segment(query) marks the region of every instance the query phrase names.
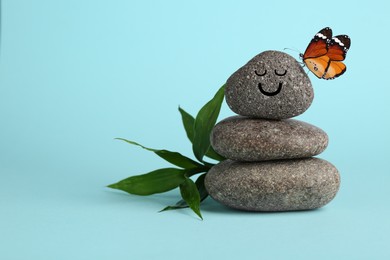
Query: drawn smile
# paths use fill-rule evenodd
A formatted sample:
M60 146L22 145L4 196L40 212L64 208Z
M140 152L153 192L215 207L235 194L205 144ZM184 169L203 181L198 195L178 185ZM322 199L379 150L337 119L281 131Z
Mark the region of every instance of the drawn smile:
M259 82L258 87L261 93L267 96L273 96L277 95L281 91L283 83L281 82L280 82L277 90L273 92L269 92L265 91L262 87L262 84L260 83Z

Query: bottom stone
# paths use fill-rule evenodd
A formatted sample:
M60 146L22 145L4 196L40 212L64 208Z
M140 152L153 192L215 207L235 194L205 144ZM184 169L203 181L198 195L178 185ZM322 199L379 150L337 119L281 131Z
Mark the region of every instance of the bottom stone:
M259 162L239 162L231 160L226 160L213 167L206 176L204 185L212 198L227 206L238 209L252 211L281 211L304 210L319 208L327 204L335 197L340 185L340 177L337 169L330 163L324 160L316 158L309 158L305 159L287 160Z

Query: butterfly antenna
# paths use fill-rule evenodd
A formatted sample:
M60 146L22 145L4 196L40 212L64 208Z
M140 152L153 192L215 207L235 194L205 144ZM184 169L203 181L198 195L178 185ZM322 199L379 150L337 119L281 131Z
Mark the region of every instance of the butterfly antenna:
M294 48L284 48L284 50L288 50L296 52L299 54L298 56L300 57L298 58L302 60L303 55L298 49ZM303 66L305 65L303 64L302 64Z
M300 51L295 48L294 49L290 48L285 48L282 50L287 50L294 51L300 53L302 53Z

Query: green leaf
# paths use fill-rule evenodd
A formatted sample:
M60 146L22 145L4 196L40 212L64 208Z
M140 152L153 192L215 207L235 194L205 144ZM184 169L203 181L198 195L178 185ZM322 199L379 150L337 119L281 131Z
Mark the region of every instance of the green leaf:
M204 181L207 173L206 173L199 176L195 183L197 187L198 191L200 195L200 200L201 202L207 198L209 194L208 193L205 187Z
M189 178L185 176L185 181L181 184L180 185L180 189L181 195L182 197L193 211L202 219L203 219L200 211L200 195L197 188L195 183Z
M192 144L194 137L194 126L195 120L193 116L188 113L183 109L179 107L179 112L181 113L183 124L184 127L188 138L191 142ZM226 159L225 158L217 153L215 151L212 147L213 146L210 146L205 155L210 158L218 161L222 161Z
M213 148L211 145L210 146L206 154L206 156L213 159L218 161L222 161L226 159L227 158L225 158L217 153Z
M148 195L165 192L176 188L187 180L187 177L185 177L186 170L174 168L163 168L141 175L133 176L120 181L114 184L107 186L114 189L122 190L131 194L140 195Z
M179 106L179 111L181 114L183 125L184 127L188 138L191 142L192 144L194 137L194 125L195 121L194 117L181 108Z
M209 150L210 144L210 134L217 120L224 97L224 92L225 86L223 85L218 91L212 99L205 105L202 108L197 115L194 124L194 129L193 150L195 157L201 162L205 154Z
M195 161L177 152L174 152L166 150L159 150L145 147L140 144L133 141L128 140L121 138L116 138L117 140L121 140L133 145L139 146L146 150L154 152L156 154L165 160L177 166L187 169L202 167L202 165Z
M182 199L175 204L176 205L168 206L159 211L160 212L171 210L181 209L183 208L187 208L189 207L187 203L188 202L184 202L186 201Z
M199 176L195 183L200 196L200 202L204 201L208 196L208 193L204 185L204 179L206 175L206 173ZM178 209L187 208L189 207L187 203L183 198L182 200L178 201L175 205L171 206L168 206L161 210L160 212L170 210L174 210Z

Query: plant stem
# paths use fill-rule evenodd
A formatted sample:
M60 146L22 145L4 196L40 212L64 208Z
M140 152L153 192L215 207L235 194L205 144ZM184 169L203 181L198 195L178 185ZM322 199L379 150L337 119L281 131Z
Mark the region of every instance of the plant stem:
M195 169L191 169L185 174L189 177L190 177L197 174L205 172L209 172L207 171L212 167L205 166L201 166L203 167L193 168Z

